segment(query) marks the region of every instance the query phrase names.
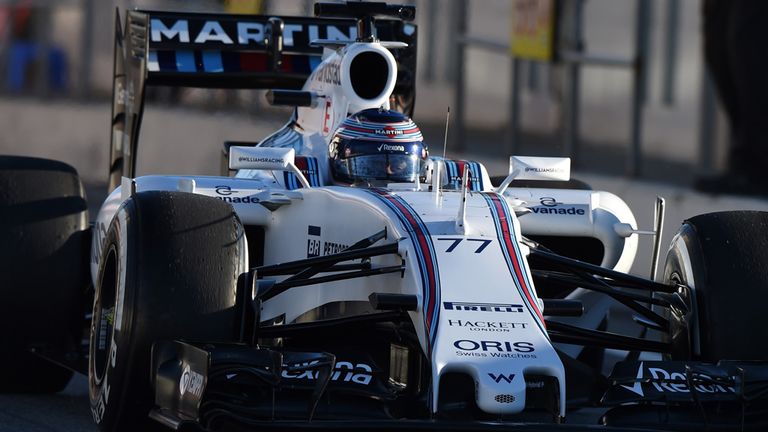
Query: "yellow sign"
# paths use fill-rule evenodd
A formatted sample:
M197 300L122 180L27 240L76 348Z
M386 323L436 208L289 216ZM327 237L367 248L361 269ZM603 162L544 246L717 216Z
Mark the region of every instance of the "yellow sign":
M512 0L512 18L510 47L512 55L519 58L532 60L547 61L553 60L554 55L555 19L556 21L555 0Z
M263 12L262 8L263 4L262 0L224 0L226 13L237 14L259 14Z

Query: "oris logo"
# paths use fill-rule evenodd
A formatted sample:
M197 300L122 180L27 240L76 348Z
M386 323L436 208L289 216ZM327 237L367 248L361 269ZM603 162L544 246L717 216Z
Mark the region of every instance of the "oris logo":
M532 342L525 342L493 341L488 340L476 341L465 339L455 341L452 345L456 348L455 355L462 357L491 357L504 358L527 359L535 359L538 357L532 352L536 351Z
M511 352L528 353L534 351L533 343L529 342L512 342L506 341L502 342L498 341L486 341L459 340L454 342L454 347L464 351L502 352Z

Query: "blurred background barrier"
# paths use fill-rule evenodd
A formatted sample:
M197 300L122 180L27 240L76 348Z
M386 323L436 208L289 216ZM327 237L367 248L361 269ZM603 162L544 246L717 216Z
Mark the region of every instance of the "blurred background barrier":
M687 184L697 175L722 168L728 132L702 62L700 0L414 0L420 31L416 118L434 148L442 146L445 114L449 104L453 112L448 152L466 152L503 159L509 154L570 155L579 170ZM108 143L108 124L101 118L111 92L113 15L116 7L215 12L305 15L311 12L312 0L0 0L0 111L15 114L0 116L0 151L23 154L25 149L81 146L92 160ZM159 89L149 95L149 106L185 117L214 112L240 123L209 137L214 140L245 138L257 141L261 136L246 136L266 121L268 125L285 118L287 111L264 106L263 92L239 90ZM176 129L177 134L161 134L163 147L186 146L201 135ZM59 130L49 131L50 117L62 117ZM199 144L217 150L219 141ZM26 121L36 125L22 133ZM548 55L534 52L549 47ZM19 119L21 112L35 120ZM45 109L54 109L57 113L45 115ZM76 142L86 134L89 142ZM146 139L153 140L148 126Z

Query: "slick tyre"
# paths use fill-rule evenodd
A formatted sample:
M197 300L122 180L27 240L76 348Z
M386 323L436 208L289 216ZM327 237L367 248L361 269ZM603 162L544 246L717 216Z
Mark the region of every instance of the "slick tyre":
M246 271L247 249L242 226L230 205L214 198L178 192L139 192L124 202L113 219L100 252L100 263L94 302L90 341L88 375L91 412L101 431L123 431L146 430L154 425L146 418L154 400L150 371L151 350L153 342L164 339L179 339L209 341L232 341L235 330L236 318L235 305L238 277Z
M76 170L67 164L51 160L25 157L0 156L0 346L4 347L0 360L0 392L50 393L61 391L67 384L73 372L32 354L31 350L51 356L57 356L71 350L80 337L76 330L84 318L83 304L88 285L88 248L89 244L88 211L83 188Z
M764 305L768 299L768 213L752 211L730 211L700 215L687 220L674 238L667 256L663 277L665 282L679 283L690 287L694 293L695 321L688 332L689 338L676 334L673 325L672 340L679 357L684 357L713 362L724 359L743 360L768 360L768 328L765 324Z

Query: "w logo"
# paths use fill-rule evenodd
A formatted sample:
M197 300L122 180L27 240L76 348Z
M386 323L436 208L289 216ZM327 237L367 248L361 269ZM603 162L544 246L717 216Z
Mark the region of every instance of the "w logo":
M499 382L504 381L510 385L516 375L514 374L510 374L506 375L502 374L497 375L490 373L487 374L497 383L501 383Z

